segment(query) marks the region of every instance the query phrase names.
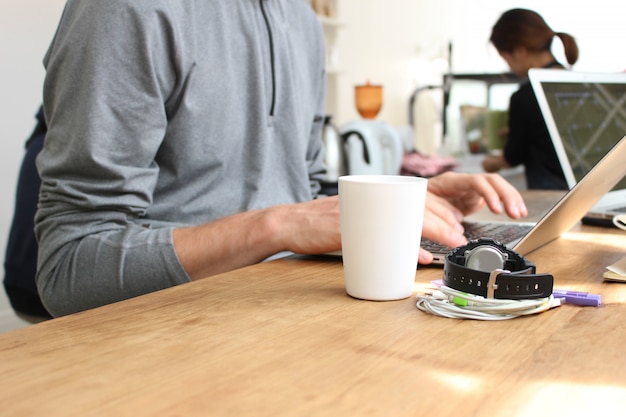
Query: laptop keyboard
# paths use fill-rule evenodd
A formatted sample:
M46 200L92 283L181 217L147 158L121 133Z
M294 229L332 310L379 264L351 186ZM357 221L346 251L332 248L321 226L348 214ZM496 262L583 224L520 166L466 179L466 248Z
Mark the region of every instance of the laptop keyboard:
M521 224L507 223L503 224L493 223L463 223L465 230L464 234L468 240L474 240L483 237L491 238L505 244L520 239L528 233L533 226L528 224ZM422 239L421 247L431 252L447 252L453 249L446 246L427 239Z

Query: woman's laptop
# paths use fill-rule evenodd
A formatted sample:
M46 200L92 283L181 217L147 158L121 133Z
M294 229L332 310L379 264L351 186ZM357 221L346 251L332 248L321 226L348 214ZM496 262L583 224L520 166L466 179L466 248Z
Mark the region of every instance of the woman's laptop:
M500 241L508 247L520 253L525 255L558 237L570 229L608 192L626 176L626 136L623 135L621 140L616 144L583 176L574 185L537 223L499 222L474 222L466 224L466 233L477 226L490 228L468 236L468 239L483 237L490 237ZM434 246L428 246L433 243L424 239L422 246L432 252L435 258L434 264L443 264L444 259L450 248Z
M529 78L547 126L569 187L573 187L617 142L626 132L626 73L593 73L548 69L530 69ZM624 178L582 217L584 223L612 225L614 215L626 213L626 178Z

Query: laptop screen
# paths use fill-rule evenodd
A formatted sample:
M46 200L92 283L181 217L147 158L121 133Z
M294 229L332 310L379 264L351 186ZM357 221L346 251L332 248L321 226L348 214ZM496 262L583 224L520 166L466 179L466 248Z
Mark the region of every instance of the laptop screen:
M561 70L531 70L529 75L551 136L558 135L560 141L553 141L570 188L574 185L626 134L626 73L579 73ZM626 178L625 178L613 189L626 189Z

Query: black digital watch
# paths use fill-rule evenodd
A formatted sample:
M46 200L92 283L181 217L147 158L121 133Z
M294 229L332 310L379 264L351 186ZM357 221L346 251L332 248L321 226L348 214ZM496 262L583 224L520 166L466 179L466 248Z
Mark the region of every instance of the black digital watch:
M549 297L552 293L554 280L552 274L536 274L535 264L514 251L509 249L499 242L488 238L482 238L470 242L451 251L445 256L444 267L443 284L456 290L489 298L518 300L542 298Z

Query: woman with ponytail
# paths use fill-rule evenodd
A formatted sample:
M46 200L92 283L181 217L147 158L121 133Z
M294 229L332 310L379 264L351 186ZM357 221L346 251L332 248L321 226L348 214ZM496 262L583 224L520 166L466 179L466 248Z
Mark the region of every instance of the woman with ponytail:
M507 64L512 72L525 80L510 99L508 128L506 144L501 155L488 155L483 162L483 168L488 172L496 172L503 168L524 164L526 180L528 189L568 189L567 185L534 93L527 79L529 68L549 68L563 70L567 68L557 60L552 52L552 42L556 36L562 42L567 63L571 66L578 60L578 47L574 38L566 33L553 31L539 14L531 10L517 8L506 11L493 26L490 41Z

